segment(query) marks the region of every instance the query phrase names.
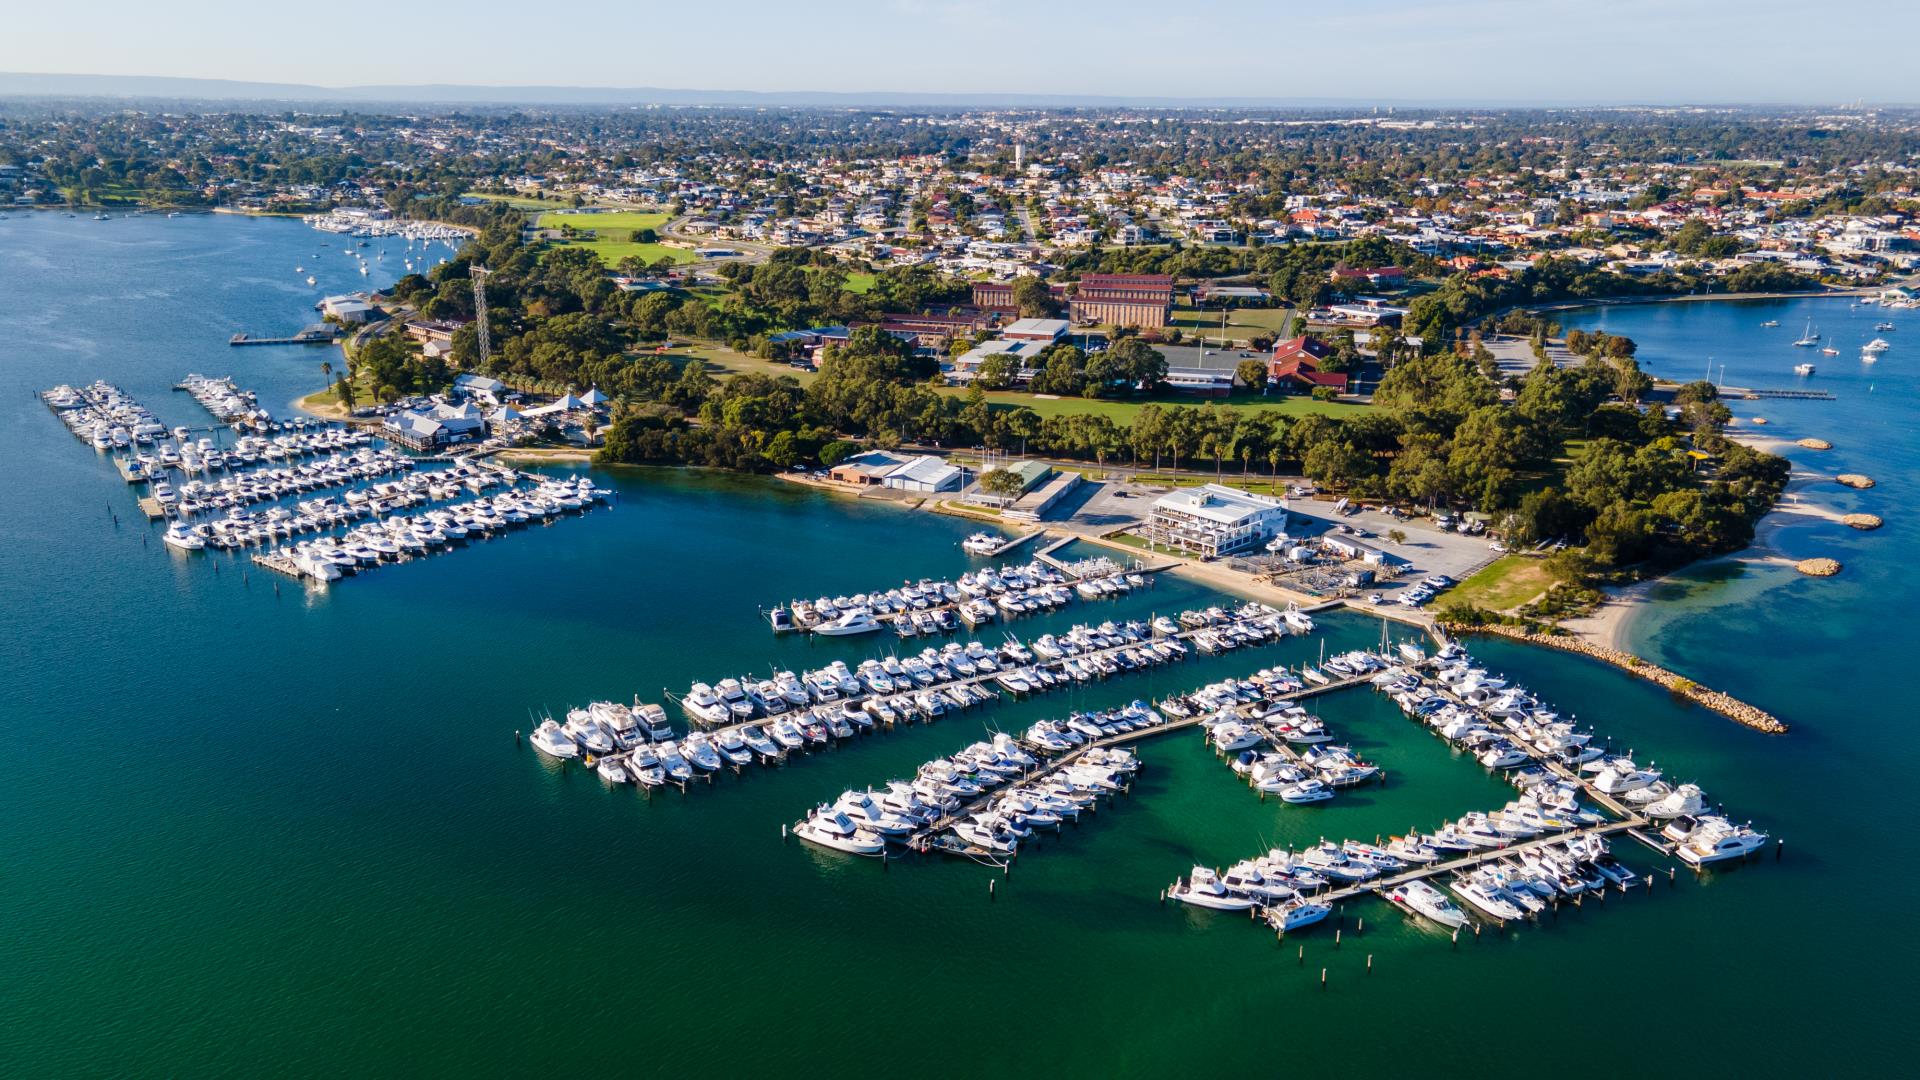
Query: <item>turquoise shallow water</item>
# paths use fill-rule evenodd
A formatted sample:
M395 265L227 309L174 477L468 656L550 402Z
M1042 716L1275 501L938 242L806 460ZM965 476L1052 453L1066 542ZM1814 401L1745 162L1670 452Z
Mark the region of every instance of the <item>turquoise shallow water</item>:
M1499 1057L1568 1076L1614 1075L1624 1011L1635 1061L1698 1075L1791 1075L1892 1065L1895 1010L1911 1001L1901 898L1913 873L1884 847L1916 748L1901 694L1903 499L1911 452L1896 352L1840 403L1768 407L1784 434L1824 434L1841 447L1822 462L1877 474L1882 488L1846 500L1888 509L1889 529L1869 537L1813 527L1783 543L1847 549L1848 574L1817 585L1758 571L1713 584L1636 629L1645 651L1775 709L1797 726L1789 739L1764 739L1588 661L1497 642L1477 647L1483 656L1790 839L1787 856L1450 947L1380 904L1353 907L1338 952L1329 929L1281 947L1242 920L1158 905L1159 888L1198 860L1219 865L1270 844L1396 831L1501 802L1509 791L1366 692L1325 700L1322 715L1389 770L1390 782L1309 811L1260 802L1188 736L1149 741L1136 793L1024 856L990 901L986 870L916 859L886 868L781 843L778 826L845 787L885 781L984 732L1316 655L1314 638L966 715L651 802L514 745L528 710L685 686L691 679L865 654L886 644L775 641L754 613L765 602L961 571L963 523L840 500L762 480L656 469L601 473L622 495L617 508L366 576L312 597L222 558L172 556L135 517L124 485L29 395L52 382L112 378L174 422L200 421L198 405L166 388L188 371L227 374L281 402L318 385L321 351L227 348L228 333L297 328L315 295L292 275L319 241L298 223L220 218L114 220L12 215L0 223L0 434L8 510L0 523L0 1043L8 1075L419 1073L518 1075L580 1064L625 1072L1136 1074L1281 1067L1379 1075L1483 1068L1489 1031L1503 1031ZM1164 612L1209 599L1196 585L1168 580L1149 593L1015 624L1026 636L1082 618ZM1685 361L1698 308L1604 315L1672 321L1632 329L1652 367ZM1376 641L1378 624L1352 617L1324 620L1328 649ZM1652 871L1660 862L1627 846L1625 861Z

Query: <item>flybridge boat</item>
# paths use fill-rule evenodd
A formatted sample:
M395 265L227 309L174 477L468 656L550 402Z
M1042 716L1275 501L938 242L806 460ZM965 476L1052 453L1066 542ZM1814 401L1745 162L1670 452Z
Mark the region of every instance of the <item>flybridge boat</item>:
M855 824L845 813L823 806L812 813L809 818L793 826L794 834L804 840L822 847L847 853L865 856L883 856L885 851L885 840L879 834Z
M1387 893L1387 899L1395 905L1423 916L1445 927L1458 928L1469 923L1469 917L1436 888L1421 879L1402 883Z
M530 742L538 749L549 756L558 759L567 759L579 756L579 747L557 722L550 719L541 723L530 736Z
M1003 542L1001 538L985 532L980 532L967 537L962 543L963 550L969 554L985 556L993 553Z
M1231 892L1211 868L1197 866L1192 869L1190 879L1169 890L1168 897L1188 905L1226 911L1247 911L1259 903L1254 897Z
M1744 826L1736 827L1717 818L1710 823L1705 821L1682 843L1676 849L1676 854L1684 861L1696 867L1744 857L1762 847L1768 838L1765 834Z

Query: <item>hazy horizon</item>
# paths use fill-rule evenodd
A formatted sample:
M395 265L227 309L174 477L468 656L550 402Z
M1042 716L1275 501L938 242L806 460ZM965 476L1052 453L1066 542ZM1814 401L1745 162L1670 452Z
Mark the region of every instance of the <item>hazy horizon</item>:
M1861 63L1857 34L1806 34L1803 5L1761 0L1735 5L1703 0L1468 0L1442 5L1405 0L1353 0L1336 11L1285 0L1195 0L1176 9L1129 0L1084 3L1067 0L883 0L873 3L825 0L805 6L743 0L723 10L647 4L580 3L553 17L494 0L470 0L450 19L414 16L417 27L395 24L391 5L341 0L319 13L210 0L193 21L124 0L99 0L86 34L75 33L68 13L42 7L15 12L0 46L0 72L33 76L218 80L320 89L517 88L614 92L656 88L690 95L857 96L864 102L924 98L1483 104L1911 104L1920 94L1899 64ZM1920 4L1866 0L1848 7L1849 24L1879 40L1898 41L1920 33Z

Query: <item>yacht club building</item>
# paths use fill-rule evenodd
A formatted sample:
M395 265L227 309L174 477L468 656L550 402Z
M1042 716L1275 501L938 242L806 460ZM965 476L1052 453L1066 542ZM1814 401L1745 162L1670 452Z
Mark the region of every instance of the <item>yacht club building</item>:
M1172 492L1156 500L1141 534L1150 541L1205 558L1230 554L1259 546L1270 537L1284 531L1288 517L1285 501L1217 484L1208 484Z

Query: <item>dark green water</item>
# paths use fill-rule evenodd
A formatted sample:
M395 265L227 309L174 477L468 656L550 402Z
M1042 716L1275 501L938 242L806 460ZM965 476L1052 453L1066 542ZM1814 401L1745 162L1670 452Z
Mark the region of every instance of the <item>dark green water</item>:
M0 716L11 752L0 756L0 1071L10 1075L527 1074L581 1066L636 1073L1159 1075L1215 1069L1393 1075L1517 1066L1582 1077L1639 1069L1720 1076L1882 1070L1897 1061L1890 1027L1912 999L1903 903L1912 873L1882 841L1911 801L1904 779L1916 745L1903 704L1899 520L1869 539L1836 582L1710 584L1648 634L1645 651L1746 693L1797 725L1791 738L1766 740L1587 661L1491 642L1480 654L1789 839L1788 856L1451 947L1380 904L1350 907L1341 950L1328 927L1283 947L1242 919L1158 905L1157 891L1197 861L1220 865L1270 845L1397 831L1502 802L1510 792L1366 691L1326 699L1322 715L1390 772L1390 782L1311 809L1261 802L1190 736L1145 743L1148 770L1134 794L1024 855L990 901L985 869L926 858L883 867L781 842L778 826L845 787L885 781L996 726L1131 700L1318 653L1312 638L973 713L651 802L514 745L529 709L684 687L692 679L869 654L886 643L775 641L754 614L761 603L961 570L962 523L822 497L772 482L669 471L603 473L622 495L618 508L373 574L312 597L220 557L175 557L134 516L124 485L29 395L52 382L112 378L174 422L199 421L198 405L165 389L187 371L232 375L279 402L319 385L318 351L226 348L228 333L297 328L313 295L291 273L318 241L297 223L224 219L96 221L17 213L0 222L0 434L8 512L0 518ZM1209 599L1198 587L1169 580L1147 594L1015 624L1027 636L1080 619L1164 612ZM1887 448L1824 429L1891 500L1912 446L1888 397ZM1377 641L1378 624L1352 617L1323 621L1329 650ZM1649 871L1665 865L1629 845L1622 858Z

